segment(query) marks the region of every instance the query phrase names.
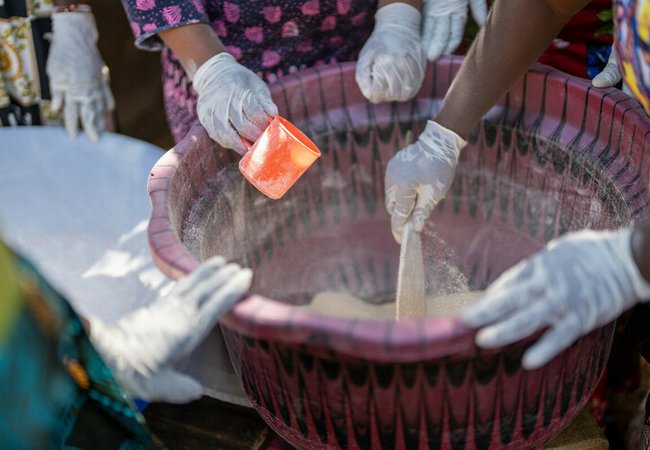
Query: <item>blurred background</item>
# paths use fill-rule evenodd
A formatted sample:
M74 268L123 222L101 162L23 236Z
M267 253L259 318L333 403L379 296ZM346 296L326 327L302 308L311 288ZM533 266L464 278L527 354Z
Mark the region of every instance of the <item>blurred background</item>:
M134 39L123 8L117 1L97 0L88 0L95 15L99 32L99 49L111 72L111 83L117 106L118 132L152 143L166 149L173 147L173 141L166 122L162 97L160 53L140 50L134 46Z

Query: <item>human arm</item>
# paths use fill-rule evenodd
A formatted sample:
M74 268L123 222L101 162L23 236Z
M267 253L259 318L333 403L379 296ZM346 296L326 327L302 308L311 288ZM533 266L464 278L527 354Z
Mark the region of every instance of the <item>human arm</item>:
M107 324L95 319L88 319L90 339L123 388L133 396L144 400L180 403L196 399L202 395L202 386L194 379L175 370L174 364L189 355L217 324L218 319L230 309L249 289L253 273L248 269L241 269L237 264L226 264L223 258L216 257L204 263L192 273L178 282L168 294L159 298L150 305L135 311L113 324Z
M98 33L93 15L88 5L68 0L54 0L55 11L52 15L52 32L51 43L46 66L46 72L49 78L52 101L51 109L56 112L62 109L65 127L69 135L74 138L77 134L79 120L90 141L96 141L102 131L106 129L106 115L110 115L116 106L109 84L108 69L103 62L97 46Z
M445 97L442 107L434 120L443 126L466 138L473 127L479 120L533 64L550 44L569 19L587 4L590 0L520 0L513 2L497 0L488 16L486 24L479 32L476 39Z
M405 101L415 96L421 87L426 67L426 60L421 46L420 31L421 16L420 11L421 2L413 0L405 1L383 0L379 2L373 31L361 50L356 67L356 80L363 95L373 103L392 101Z
M444 99L442 107L433 121L429 122L416 142L399 152L389 161L386 172L385 183L387 208L392 217L393 234L398 240L404 225L413 215L415 229L419 232L435 206L445 195L451 184L460 152L471 129L486 112L497 102L548 46L567 21L586 4L589 0L518 0L514 2L497 0L488 16L486 24L479 33Z
M635 228L616 231L582 231L568 234L557 240L550 242L547 248L508 270L489 287L481 301L463 313L461 319L466 325L480 329L476 337L477 345L488 348L504 346L546 329L538 341L524 353L522 364L524 368L531 370L541 367L582 336L612 321L638 303L650 301L650 222Z
M168 29L160 32L160 37L179 59L189 77L193 79L193 86L198 95L197 112L199 120L210 136L222 146L243 154L247 151L246 145L242 142L242 138L251 142L255 141L278 112L277 107L272 100L268 87L258 76L237 62L233 56L226 52L224 47L213 28L205 23L198 23Z

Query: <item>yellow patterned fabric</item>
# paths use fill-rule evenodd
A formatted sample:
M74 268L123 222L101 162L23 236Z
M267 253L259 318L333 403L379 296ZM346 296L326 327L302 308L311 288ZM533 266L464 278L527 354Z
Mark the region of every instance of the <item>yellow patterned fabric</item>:
M0 349L2 348L12 330L19 312L22 306L21 299L19 292L17 275L14 268L11 254L5 246L0 242Z
M20 104L24 106L32 105L38 102L41 96L40 83L31 26L29 18L17 17L6 19L0 19L0 71L2 75L3 86L0 90L0 107L7 107L10 102L10 96Z
M45 68L49 45L47 37L51 30L50 16L53 11L53 0L0 0L0 125L19 125L60 124L60 117L51 114L49 84L45 72Z

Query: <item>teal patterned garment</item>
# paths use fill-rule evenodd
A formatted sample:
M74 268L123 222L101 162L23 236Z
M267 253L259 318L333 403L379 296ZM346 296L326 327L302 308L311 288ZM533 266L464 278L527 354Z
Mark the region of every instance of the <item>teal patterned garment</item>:
M7 449L140 449L159 448L159 442L147 430L142 415L136 411L131 400L123 393L109 370L90 343L79 319L62 296L55 292L31 264L10 252L0 243L0 314L11 319L0 320L0 448ZM13 284L16 279L18 288L14 296L1 287Z

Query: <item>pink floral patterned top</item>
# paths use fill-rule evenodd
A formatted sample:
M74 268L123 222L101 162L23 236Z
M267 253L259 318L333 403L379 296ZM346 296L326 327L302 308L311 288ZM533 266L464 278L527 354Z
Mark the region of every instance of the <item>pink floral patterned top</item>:
M165 48L157 34L161 31L172 27L195 23L210 23L228 50L239 62L270 82L298 69L334 62L353 60L371 31L377 0L123 0L138 47L148 50L162 50L164 94L168 119L174 137L178 141L185 135L196 118L195 112L196 98L189 80L172 52Z

